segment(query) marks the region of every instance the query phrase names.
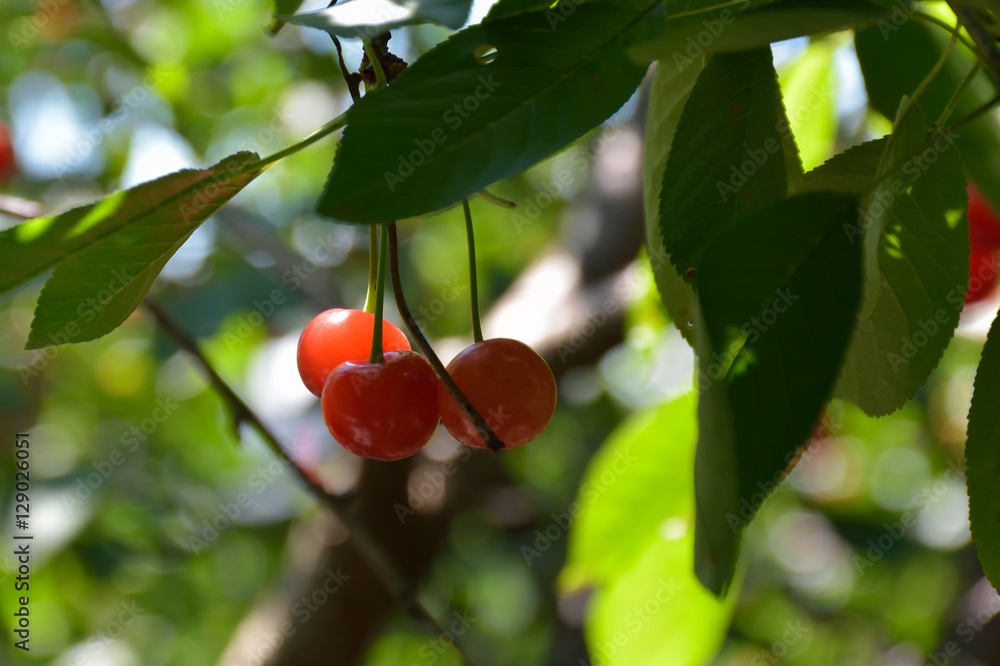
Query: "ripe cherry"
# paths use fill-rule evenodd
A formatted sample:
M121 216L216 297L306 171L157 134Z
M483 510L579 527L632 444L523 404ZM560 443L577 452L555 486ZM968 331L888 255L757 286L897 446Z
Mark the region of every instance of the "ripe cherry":
M331 434L346 450L357 455L387 461L399 460L416 454L429 440L436 429L439 419L437 400L438 379L427 360L412 351L392 351L385 353L383 363L373 364L349 361L338 366L329 376L322 392L321 407L324 420Z
M988 200L970 183L968 187L968 214L970 229L970 240L972 244L994 249L1000 248L1000 218Z
M550 421L556 407L556 383L552 372L544 360L526 344L513 339L497 338L475 343L458 354L447 367L448 373L482 415L507 448L523 445L541 433ZM469 418L443 385L438 385L438 401L444 425L456 439L469 446L486 448L484 441Z
M373 314L359 310L337 308L325 311L316 316L305 328L300 336L297 349L297 364L302 381L311 392L318 396L322 394L324 383L334 369L347 361L364 361L370 357L375 318ZM410 346L404 334L396 326L384 321L382 351L410 350Z
M997 249L974 244L971 246L970 263L970 281L968 290L965 297L965 304L980 302L989 299L996 290L998 269L997 260Z
M17 170L14 151L6 125L0 122L0 182L4 182L11 179Z

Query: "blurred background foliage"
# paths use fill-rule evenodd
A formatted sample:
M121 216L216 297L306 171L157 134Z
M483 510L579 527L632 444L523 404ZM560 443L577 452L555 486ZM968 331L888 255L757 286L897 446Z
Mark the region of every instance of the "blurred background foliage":
M834 401L801 463L747 531L744 575L723 603L701 590L691 572L693 442L692 353L663 313L642 254L622 272L624 318L589 316L564 336L556 356L588 347L602 326L619 328L593 358L561 368L559 409L548 430L533 444L502 455L474 501L456 509L421 587L428 606L441 615L462 608L467 618L445 622L477 664L803 664L941 664L948 640L959 647L956 663L998 663L985 645L1000 601L982 576L971 544L961 463L972 380L994 301L969 312L933 379L904 410L877 421ZM10 488L13 432L31 433L34 554L31 587L33 630L30 655L13 649L7 620L0 663L147 665L255 664L278 649L251 619L310 570L310 550L343 542L312 543L323 513L249 429L235 429L224 404L141 308L122 328L97 341L30 352L22 349L42 279L0 301L0 476ZM241 148L269 154L320 126L351 103L325 33L287 26L274 38L265 33L272 8L268 0L5 0L0 8L6 46L0 53L0 119L11 129L20 172L4 191L58 211L182 167L208 165ZM274 166L193 235L159 278L152 294L198 341L220 373L324 482L338 493L357 490L363 465L335 446L323 427L316 399L301 386L294 365L299 330L323 308L361 306L366 283L367 232L319 218L312 211L336 147L330 138ZM624 190L642 210L634 184L641 153L642 102L640 97L571 149L494 188L520 206L515 212L474 200L483 303L520 291L561 293L571 271L550 258L594 241L599 206ZM774 45L775 57L793 127L807 169L861 140L885 134L890 123L869 108L849 33ZM403 225L403 274L411 303L445 357L462 348L470 336L465 246L459 208ZM461 663L447 636L435 634L397 609L377 631L364 659L366 666ZM445 501L424 467L451 460L461 477L468 454L441 432L410 466L410 505L419 513L435 513ZM545 318L523 306L494 311L491 327L535 342L545 337ZM416 27L394 33L390 48L409 61L447 35L437 27ZM13 606L10 555L0 555L1 613L9 619ZM347 39L347 62L356 69L361 46ZM225 512L243 494L251 499L233 518ZM13 514L12 491L3 491L4 517ZM472 21L480 19L490 2L475 3ZM8 544L11 519L0 530Z

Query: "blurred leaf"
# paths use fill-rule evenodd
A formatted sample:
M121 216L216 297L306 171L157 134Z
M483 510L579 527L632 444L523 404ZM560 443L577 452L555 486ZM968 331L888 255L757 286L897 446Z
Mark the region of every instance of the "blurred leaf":
M400 3L389 0L340 0L333 6L317 11L293 15L281 15L276 18L285 22L323 30L333 35L344 37L372 37L387 31L407 25L431 22L455 29L461 28L467 20L472 0L406 0Z
M485 18L484 22L495 20L509 16L535 11L547 8L553 3L549 0L498 0L490 9Z
M588 584L600 588L591 607L586 629L592 660L611 665L701 665L716 652L729 624L734 596L721 602L702 587L693 574L693 480L691 472L696 434L695 405L693 393L664 406L634 415L611 435L592 462L582 482L574 512L578 515L570 533L568 562L560 580L562 588L572 590Z
M668 63L658 63L651 83L646 126L644 162L644 192L646 235L651 267L660 296L675 326L688 341L693 343L693 328L689 326L694 295L692 288L674 269L664 248L660 227L660 191L672 141L683 110L703 66L704 62L700 59L686 68L677 68Z
M834 102L836 92L834 63L835 45L828 40L812 41L799 60L779 77L785 106L788 111L791 129L799 148L803 167L808 170L820 165L834 153L837 128L837 114Z
M864 302L835 394L854 403L870 415L882 416L898 409L922 387L938 363L955 330L964 301L969 275L969 235L965 179L960 158L948 134L939 134L931 147L923 151L930 127L918 106L910 106L895 128L878 173L879 180L886 178L866 202L864 218L843 229L852 242L863 240L865 256L865 285Z
M935 26L926 25L920 21L907 21L899 25L892 23L859 30L855 36L856 49L871 105L889 119L895 118L902 96L912 94L940 57L949 39L948 35ZM986 113L962 129L956 139L966 173L991 202L996 209L1000 209L1000 159L1000 126L994 113ZM977 61L977 56L958 43L942 70L933 80L918 100L920 108L929 120L936 121ZM961 119L994 97L998 91L991 75L982 70L958 102L952 117L953 122Z
M1000 401L1000 325L997 318L993 323L982 352L981 362L976 373L974 392L968 416L968 435L965 449L971 530L983 571L995 588L1000 586L1000 487L997 483L997 472L1000 467L1000 410L996 409Z
M349 111L347 127L318 210L323 214L349 221L372 223L406 218L446 207L498 180L517 173L570 143L614 113L633 92L647 69L628 60L623 49L648 33L660 11L654 2L593 2L577 7L569 20L558 14L556 24L546 11L522 14L466 28L423 56L387 89L365 97Z
M663 177L660 195L659 224L664 246L679 276L697 266L704 249L718 230L735 218L770 206L786 197L787 173L778 128L782 112L770 48L732 54L715 55L709 60L694 86L677 125Z
M765 0L744 5L735 3L701 2L697 12L681 12L680 2L671 3L670 18L666 31L654 39L636 46L631 50L637 60L660 60L680 66L693 58L714 53L746 50L797 37L833 32L871 21L888 15L897 0Z
M279 19L277 15L288 15L296 12L305 0L273 0L275 16L269 29L272 35L275 34L284 26L285 22Z
M695 472L697 511L695 543L696 571L707 587L717 593L727 589L736 567L739 533L783 476L797 449L807 441L831 392L847 348L861 296L861 244L851 242L842 227L855 221L857 198L827 193L800 195L731 225L706 249L699 270L699 301L705 329L698 334L699 435Z
M56 267L40 294L26 349L33 349L50 345L91 340L112 331L137 307L163 266L198 226L259 174L260 168L247 168L259 159L255 153L241 152L208 169L180 171L109 196L97 202L55 216L33 219L0 233L0 294Z
M369 650L363 662L364 666L396 666L423 663L445 666L459 666L464 663L460 655L451 644L448 635L433 638L410 632L394 632L379 637ZM451 626L463 628L462 634L468 628L459 623Z

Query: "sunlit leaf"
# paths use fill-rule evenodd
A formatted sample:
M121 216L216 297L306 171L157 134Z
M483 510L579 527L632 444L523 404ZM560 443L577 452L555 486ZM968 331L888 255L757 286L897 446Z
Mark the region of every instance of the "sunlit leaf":
M344 37L370 37L407 25L430 22L455 29L460 28L466 21L472 0L401 0L397 2L390 0L340 0L335 5L321 10L293 15L279 15L277 19L289 23L324 30L332 35Z
M665 663L698 666L712 656L725 636L735 595L722 602L704 589L693 574L693 478L691 473L696 435L696 408L693 394L634 416L612 434L594 459L581 484L574 510L577 516L570 531L569 557L561 578L562 587L570 591L589 584L598 588L588 615L586 630L592 662L612 665L653 666Z
M115 329L137 307L167 260L171 257L197 227L260 173L255 153L239 153L208 169L180 171L111 195L94 203L54 216L34 219L0 233L0 294L55 268L40 294L27 345L29 349L51 345L91 340Z

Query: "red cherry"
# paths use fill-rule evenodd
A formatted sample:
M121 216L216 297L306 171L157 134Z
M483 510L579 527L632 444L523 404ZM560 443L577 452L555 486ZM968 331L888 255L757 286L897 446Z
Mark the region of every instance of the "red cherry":
M297 349L297 364L303 383L314 395L321 396L325 380L335 368L348 361L362 361L370 358L375 315L359 310L337 308L325 311L316 316L305 328L300 336ZM384 321L383 332L383 352L411 349L404 334L395 325Z
M14 151L6 125L0 122L0 182L5 182L11 179L17 170Z
M349 361L338 366L329 376L322 391L321 406L324 420L331 434L346 450L357 455L387 461L399 460L416 454L429 440L436 429L439 419L437 400L437 377L426 359L412 351L392 351L385 354L385 362L376 364Z
M970 281L968 290L965 297L965 304L980 302L991 297L997 287L997 251L992 248L973 244L971 248L970 261Z
M1000 218L997 214L988 200L970 183L968 187L968 214L970 229L970 240L972 244L995 249L1000 248Z
M514 339L496 338L475 343L458 354L447 367L449 374L508 448L520 446L533 439L544 430L553 415L556 404L556 383L552 372L544 360L528 345ZM486 446L474 425L443 384L438 384L438 401L444 425L456 439L467 445L482 448Z

